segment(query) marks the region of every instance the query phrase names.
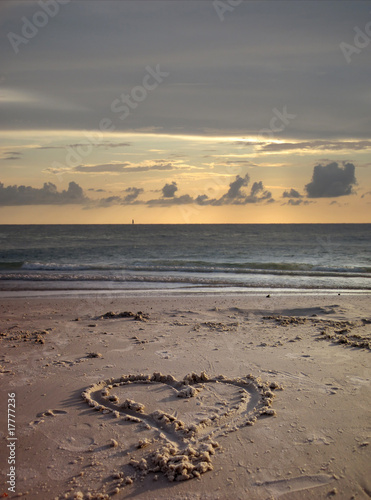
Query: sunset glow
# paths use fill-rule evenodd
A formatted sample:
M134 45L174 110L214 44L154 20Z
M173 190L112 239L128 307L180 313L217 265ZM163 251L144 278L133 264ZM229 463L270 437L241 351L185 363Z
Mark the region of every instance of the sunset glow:
M369 47L352 51L353 27L362 27L368 14L365 2L315 2L243 2L222 12L211 2L53 2L43 10L38 2L3 2L0 8L3 24L2 68L0 75L0 163L0 217L2 223L128 223L134 218L139 223L221 223L370 222L371 183L369 89Z

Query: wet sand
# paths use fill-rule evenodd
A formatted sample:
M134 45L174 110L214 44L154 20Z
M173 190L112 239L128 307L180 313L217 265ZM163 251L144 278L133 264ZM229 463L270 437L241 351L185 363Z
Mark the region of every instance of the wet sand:
M341 499L366 499L371 497L371 391L370 387L371 325L370 295L234 295L188 295L183 296L111 298L97 295L83 298L1 298L0 343L1 411L0 417L2 494L30 499L79 498L192 499L317 499L333 497ZM8 394L14 394L16 415L15 437L8 439L7 404ZM8 489L9 454L15 457L15 493Z

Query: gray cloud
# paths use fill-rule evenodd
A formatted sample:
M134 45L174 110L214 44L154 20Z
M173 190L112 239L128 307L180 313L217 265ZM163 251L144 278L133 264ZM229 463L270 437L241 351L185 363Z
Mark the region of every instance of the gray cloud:
M357 184L355 176L355 166L351 163L343 163L343 168L339 166L337 162L333 162L324 166L320 165L315 165L313 172L312 181L305 186L305 189L309 198L335 197L353 194L353 186Z
M43 150L55 150L53 149L62 150L68 148L66 147L79 146L86 146L86 143L85 145L81 144L73 144L75 145L57 146L39 146L34 149Z
M93 208L97 207L106 208L110 207L114 205L119 205L123 204L123 199L119 196L111 196L109 197L100 199L94 202L89 203L86 208Z
M146 203L151 206L154 206L152 205L169 206L176 205L191 204L195 202L195 201L190 195L186 194L179 197L173 197L165 198L150 200Z
M338 2L335 10L332 2L241 2L233 12L227 12L225 22L221 24L211 2L178 1L175 8L172 3L154 1L128 2L93 2L71 2L66 6L60 6L60 13L52 19L52 27L40 28L40 34L19 47L20 52L17 57L5 35L10 32L21 34L23 16L31 17L40 8L37 2L12 2L2 12L2 25L5 36L1 48L2 71L5 76L7 88L18 90L20 101L0 102L2 110L11 111L0 114L0 128L17 130L26 126L39 130L47 125L49 129L95 130L103 116L111 119L118 132L154 127L161 123L163 133L206 133L213 134L258 133L261 128L268 127L272 108L286 106L290 113L296 114L295 127L289 126L279 134L288 138L368 137L371 124L369 110L369 62L365 54L353 55L357 63L352 65L352 76L338 45L343 40L352 41L352 26L364 26L369 16L368 2ZM157 65L171 74L150 97L131 112L127 120L122 120L110 110L110 103L122 94L141 84L147 64ZM22 94L37 95L30 107L21 100ZM122 58L122 47L130 47L130 57ZM42 104L46 100L55 104L54 108ZM179 85L184 82L201 85ZM348 90L354 82L354 93Z
M251 188L251 196L254 196L258 193L264 190L262 181L258 181L260 182L254 182L254 183Z
M174 170L176 167L170 163L166 163L168 164L157 164L150 166L142 166L144 167L139 166L126 169L128 171L141 171L158 170L163 171Z
M208 196L204 194L205 195L200 195L194 200L196 204L201 205L205 205L210 204L209 201Z
M144 172L154 170L165 171L170 170L174 170L175 168L171 163L165 164L158 164L147 166L139 166L133 167L128 163L107 163L109 164L87 165L80 165L71 169L75 172L84 173L94 172L98 173L113 172L117 173L132 172ZM46 171L50 171L55 174L51 169L46 169Z
M92 147L102 148L107 149L121 147L127 147L132 145L131 143L125 142L113 143L115 142L105 142L101 143L93 144L87 142L85 143L76 143L57 146L39 146L34 149L43 150L64 150L70 148L76 148L81 147L83 148L89 145Z
M235 180L230 183L228 191L218 199L209 199L206 194L201 194L194 198L188 194L177 196L178 187L176 181L163 185L161 198L146 201L137 199L144 192L143 188L129 187L124 190L125 196L113 195L105 198L93 199L85 196L81 187L74 182L70 182L67 190L59 192L53 183L45 183L43 187L39 189L28 186L10 186L6 187L0 182L0 206L25 205L40 205L83 204L85 208L108 207L115 205L146 204L150 206L165 206L191 204L217 206L232 204L237 205L243 205L253 203L274 203L271 192L264 189L262 181L253 183L249 194L245 193L242 188L247 186L249 182L249 177L246 173L245 177L236 176ZM89 188L88 191L99 192L104 192L104 189Z
M162 189L163 197L166 198L173 198L175 195L175 193L178 189L176 182L173 181L171 184L166 184Z
M142 188L130 187L124 191L128 193L125 198L124 197L123 203L127 203L129 204L133 202L143 191L143 189Z
M150 205L156 205L161 204L165 206L173 205L188 204L192 203L203 206L210 205L210 206L235 205L242 205L252 203L259 203L263 202L270 203L274 202L271 192L264 189L262 181L254 182L248 195L242 188L247 187L250 179L247 173L244 177L237 175L234 181L230 182L228 191L218 199L211 199L205 194L201 194L194 198L187 194L178 197L174 195L178 189L177 185L174 181L170 184L166 184L162 189L163 194L163 198L146 202Z
M4 157L3 157L0 159L4 161L13 160L18 160L21 158L22 154L22 152L16 151L9 151L4 153Z
M130 187L124 190L124 192L129 194L123 197L117 195L113 195L109 197L103 198L96 200L88 200L88 204L87 204L86 208L93 208L97 207L105 208L110 207L114 205L127 205L141 203L145 203L143 202L137 201L137 197L144 191L142 188ZM97 189L96 192L104 191L103 190Z
M371 149L371 141L367 140L353 141L333 141L315 140L313 141L309 141L293 143L284 142L282 143L266 143L260 147L260 151L271 152L275 152L293 150L330 150L334 151L347 150L353 150L358 151Z
M241 200L245 196L241 191L242 188L248 185L250 179L248 173L243 177L237 175L235 180L229 184L229 189L225 195L220 199L221 204L227 203L237 199Z
M282 195L283 198L302 198L303 196L296 190L292 188L291 187L290 191L284 191Z
M274 201L270 192L264 189L262 181L254 182L250 190L250 194L246 194L242 188L247 187L250 180L248 173L243 177L237 175L235 180L230 185L228 192L219 199L210 201L210 203L214 205L235 204L240 205L263 202L264 201L269 202Z
M271 192L264 189L264 187L262 181L258 181L260 182L254 182L253 187L252 185L250 195L245 197L244 202L245 203L257 203L265 201L267 202L271 202L275 201L273 200Z
M295 206L302 205L307 205L314 202L312 202L307 200L299 199L289 199L287 203L289 205Z
M125 142L114 143L112 142L105 142L101 144L98 144L98 147L101 147L109 149L110 148L124 147L128 147L132 145L131 143Z
M3 183L0 183L0 206L34 205L54 205L77 204L84 204L89 200L84 196L82 188L79 185L72 181L69 185L68 189L58 192L57 187L52 183L44 183L43 188L34 188L30 186L16 186L18 185L4 187Z

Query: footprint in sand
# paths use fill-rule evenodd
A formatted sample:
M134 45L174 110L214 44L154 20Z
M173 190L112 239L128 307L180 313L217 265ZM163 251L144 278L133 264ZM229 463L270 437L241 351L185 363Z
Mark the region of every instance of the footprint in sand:
M55 417L58 415L67 414L68 412L64 410L56 409L53 410L49 409L47 411L41 412L36 415L39 419L40 420L35 420L29 423L29 425L33 426L45 422L44 417Z
M52 410L49 409L44 412L37 414L38 418L39 417L51 416L54 417L58 415L65 414L69 413L67 411L63 410L56 409Z
M168 359L172 358L174 359L178 357L169 351L165 350L162 351L156 351L156 355L163 359Z
M268 383L249 375L243 378L228 379L222 375L211 379L203 371L200 375L193 373L178 381L173 376L156 373L152 375L125 375L117 379L109 379L92 385L81 394L84 400L97 411L140 424L142 428L152 431L153 438L140 440L137 449L146 448L146 455L139 460L132 459L130 463L137 471L138 478L151 472L156 473L162 472L171 481L192 479L212 469L212 457L219 445L215 440L248 425L253 425L257 419L263 415L276 415L271 406L274 396L272 391L281 388L274 382Z
M59 449L77 452L87 451L94 442L94 439L91 435L90 424L72 424L67 411L59 409L49 409L36 415L39 418L28 424L35 429L36 426L43 424L39 429L41 432L57 445ZM62 436L56 431L56 428L63 428L64 432Z

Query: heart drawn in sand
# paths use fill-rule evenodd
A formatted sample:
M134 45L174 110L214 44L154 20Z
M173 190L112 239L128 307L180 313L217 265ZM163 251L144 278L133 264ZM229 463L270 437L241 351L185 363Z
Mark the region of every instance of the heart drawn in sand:
M271 407L274 396L272 390L281 388L275 382L269 383L249 375L243 378L228 379L222 375L210 379L203 371L200 376L192 372L179 381L172 376L155 373L151 375L124 375L119 378L105 380L92 385L82 393L83 398L95 410L141 424L147 429L155 432L153 440L146 439L139 441L138 449L155 444L155 450L148 454L139 461L132 459L130 463L135 467L140 475L152 472L163 472L170 481L192 479L212 469L211 456L220 445L214 440L247 425L253 425L259 416L277 414Z

